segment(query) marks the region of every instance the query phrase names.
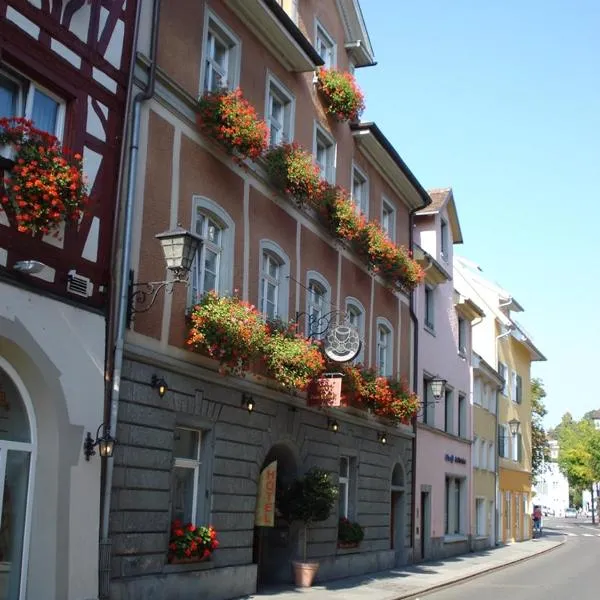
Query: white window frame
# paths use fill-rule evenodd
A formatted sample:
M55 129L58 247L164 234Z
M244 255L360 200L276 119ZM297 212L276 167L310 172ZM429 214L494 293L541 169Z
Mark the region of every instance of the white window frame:
M351 310L353 310L359 315L358 331L361 339L361 348L359 353L353 362L356 364L364 362L364 354L366 342L365 339L365 330L366 312L362 303L354 297L346 297L345 302L345 311L348 316Z
M173 456L174 461L172 466L175 468L188 469L193 471L193 491L192 506L190 522L197 523L198 507L199 483L201 460L201 452L203 431L202 430L181 426L176 426L174 431L181 430L191 431L198 434L196 452L196 458L188 458Z
M424 318L423 320L425 329L431 332L435 332L435 287L424 285ZM431 319L428 319L430 315Z
M480 441L479 439L476 435L473 440L472 451L472 456L473 468L477 469L478 467L479 469L479 449Z
M36 89L56 102L58 106L56 119L55 130L47 132L57 137L62 142L64 134L64 127L66 115L66 101L56 94L10 66L2 63L0 66L0 74L8 80L13 82L18 88L17 110L14 116L28 119L32 119L33 102ZM34 127L38 125L34 121Z
M30 437L30 442L26 443L1 440L2 448L0 462L0 482L3 491L6 473L6 458L8 449L24 452L29 452L29 471L26 495L25 514L21 560L21 568L18 599L25 600L27 596L26 591L28 572L32 518L38 444L37 434L38 430L33 403L27 388L17 372L5 358L0 355L0 367L13 383L22 401L27 415ZM0 514L2 514L3 497L0 493Z
M269 145L274 146L293 141L294 137L295 105L295 96L268 70L266 79L265 106L265 121L267 125L269 133ZM273 141L270 134L271 130L271 104L274 97L281 102L283 113L283 121L281 124L281 139Z
M475 376L473 383L473 403L479 406L483 406L482 401L482 391L483 383L481 379Z
M488 470L492 471L493 473L495 470L495 446L494 442L490 442L489 441L487 450L488 454Z
M394 354L393 350L394 346L394 329L389 320L383 317L377 317L375 330L376 336L375 366L379 375L386 377L391 377L394 371L393 366L393 362ZM380 358L380 331L385 329L388 341L385 347L385 368L381 371Z
M196 218L199 211L209 217L222 227L222 235L220 261L217 282L217 294L224 295L233 292L233 271L235 236L235 222L223 208L209 198L194 195L192 199L192 231L196 232ZM197 276L201 277L204 246L202 243L197 252L191 271L192 278L200 261L200 272ZM193 298L192 284L188 288L188 305L194 305L200 298ZM200 297L206 290L199 290Z
M448 262L450 253L449 250L449 226L448 222L445 218L441 218L440 223L440 256L445 260L443 261Z
M445 517L444 530L445 537L451 538L464 535L467 523L465 505L466 500L467 502L466 478L450 474L445 474L444 504ZM456 501L458 497L458 504Z
M358 214L361 214L368 218L369 214L369 181L368 177L362 169L353 161L351 173L351 199ZM360 188L360 198L356 199L354 190L355 186L355 180L358 180Z
M331 305L331 287L327 280L318 272L313 270L308 270L306 277L306 332L309 333L310 318L312 305L311 300L311 293L310 289L312 281L318 284L324 289L322 312L321 317L328 312ZM320 339L321 336L312 336L316 339Z
M512 402L515 403L517 402L517 374L518 376L517 370L511 369L510 374L510 393Z
M498 366L498 370L501 377L503 377L503 386L501 392L504 396L508 397L509 372L507 364L499 361ZM504 370L504 374L502 373L502 369Z
M455 427L456 423L455 412L457 403L455 399L455 392L453 388L446 387L444 393L444 431L452 435L456 435L456 429Z
M479 467L484 470L487 470L487 462L488 458L487 453L487 444L486 440L482 439L480 441L480 446L478 450L480 454L478 461Z
M476 529L476 536L481 538L487 536L487 502L485 498L481 497L476 497L475 507Z
M313 154L315 162L319 168L321 178L335 185L336 175L337 145L332 135L317 122L315 120L313 135ZM325 146L326 155L325 174L317 158L317 152L319 144Z
M239 37L213 12L208 7L205 11L202 44L201 71L199 85L199 94L201 95L207 90L204 86L207 59L206 54L209 31L228 47L227 71L226 75L227 79L227 85L223 86L230 90L236 88L239 84L241 60L242 43Z
M334 39L323 25L318 19L315 19L315 48L324 61L323 67L327 69L334 68L337 66L337 45ZM319 49L320 44L318 43L322 40L328 49L328 56L324 57L320 54Z
M510 432L508 426L504 424L499 425L502 431L502 435L499 441L501 445L502 453L500 453L500 447L499 450L499 456L502 458L509 459L511 458L510 437L511 439Z
M467 395L462 392L458 392L457 399L457 428L458 426L457 435L463 438L467 438L468 420L468 416Z
M348 518L349 512L349 499L351 475L350 470L351 470L350 457L346 455L341 455L339 461L339 473L338 486L340 497L342 500L342 514L339 515L339 519L343 517ZM343 476L341 473L341 468L342 460L346 460L347 470L347 476ZM343 487L343 493L341 492Z
M279 279L277 287L277 312L276 317L285 321L289 319L290 260L288 256L282 248L276 243L271 240L264 239L259 242L259 292L258 305L261 312L266 315L264 303L264 289L263 256L265 253L277 260L279 264Z
M393 204L385 197L382 197L381 210L381 227L382 229L390 240L395 243L396 239L396 210ZM386 214L389 215L387 219L390 224L386 227L384 224L386 219L385 218Z
M461 316L458 316L457 327L457 332L458 344L457 342L459 356L466 356L468 347L468 320Z

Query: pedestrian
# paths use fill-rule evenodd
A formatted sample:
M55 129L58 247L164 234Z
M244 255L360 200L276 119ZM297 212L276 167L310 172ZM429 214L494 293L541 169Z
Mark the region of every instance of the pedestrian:
M534 536L535 537L536 532L541 535L542 512L540 505L534 505L533 514Z

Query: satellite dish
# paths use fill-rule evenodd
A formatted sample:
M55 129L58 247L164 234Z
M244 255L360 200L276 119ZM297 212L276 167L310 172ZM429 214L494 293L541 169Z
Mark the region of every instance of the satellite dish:
M329 359L335 362L347 362L353 360L359 354L362 344L359 332L353 327L346 325L338 325L329 328L323 343L323 352Z

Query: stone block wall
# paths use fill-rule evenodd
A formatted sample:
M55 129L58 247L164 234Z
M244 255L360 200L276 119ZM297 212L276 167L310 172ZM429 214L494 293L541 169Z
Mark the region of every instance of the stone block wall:
M199 367L186 366L178 372L129 359L123 368L111 508L112 574L111 598L152 597L151 590L160 597L223 599L255 592L257 565L253 564L254 518L259 473L271 447L284 444L296 458L298 475L315 465L331 472L337 480L340 454L351 456L356 465L356 486L352 502L357 519L365 529L365 538L357 553L347 556L337 548L337 508L327 521L314 524L308 531L308 556L324 563L319 578L326 579L393 566L399 556L410 557L412 457L412 438L405 430L388 430L386 445L380 443L376 435L384 426L370 417L335 411L340 427L338 434L327 430L327 412L305 407L304 401L245 380L226 377ZM202 430L200 488L205 492L199 500L198 523L213 524L221 544L209 563L174 572L174 565L167 565L167 550L171 517L170 488L173 463L174 430L177 425ZM404 475L404 514L394 517L402 520L403 542L391 552L390 525L392 469L400 462ZM162 399L150 384L153 373L167 380L168 390ZM243 391L253 394L256 409L250 414L240 403ZM290 543L296 544L299 536L289 535ZM288 565L282 578L292 576Z

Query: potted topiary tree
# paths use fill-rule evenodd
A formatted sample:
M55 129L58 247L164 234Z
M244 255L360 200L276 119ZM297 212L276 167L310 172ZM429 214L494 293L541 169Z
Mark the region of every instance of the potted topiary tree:
M303 524L302 561L293 561L293 566L296 585L300 587L310 587L313 581L319 566L319 562L307 562L307 534L309 525L315 522L326 520L330 515L338 493L337 487L333 482L330 474L323 470L316 468L312 468L301 478L295 480L281 492L279 503L279 510L289 522L298 521Z

